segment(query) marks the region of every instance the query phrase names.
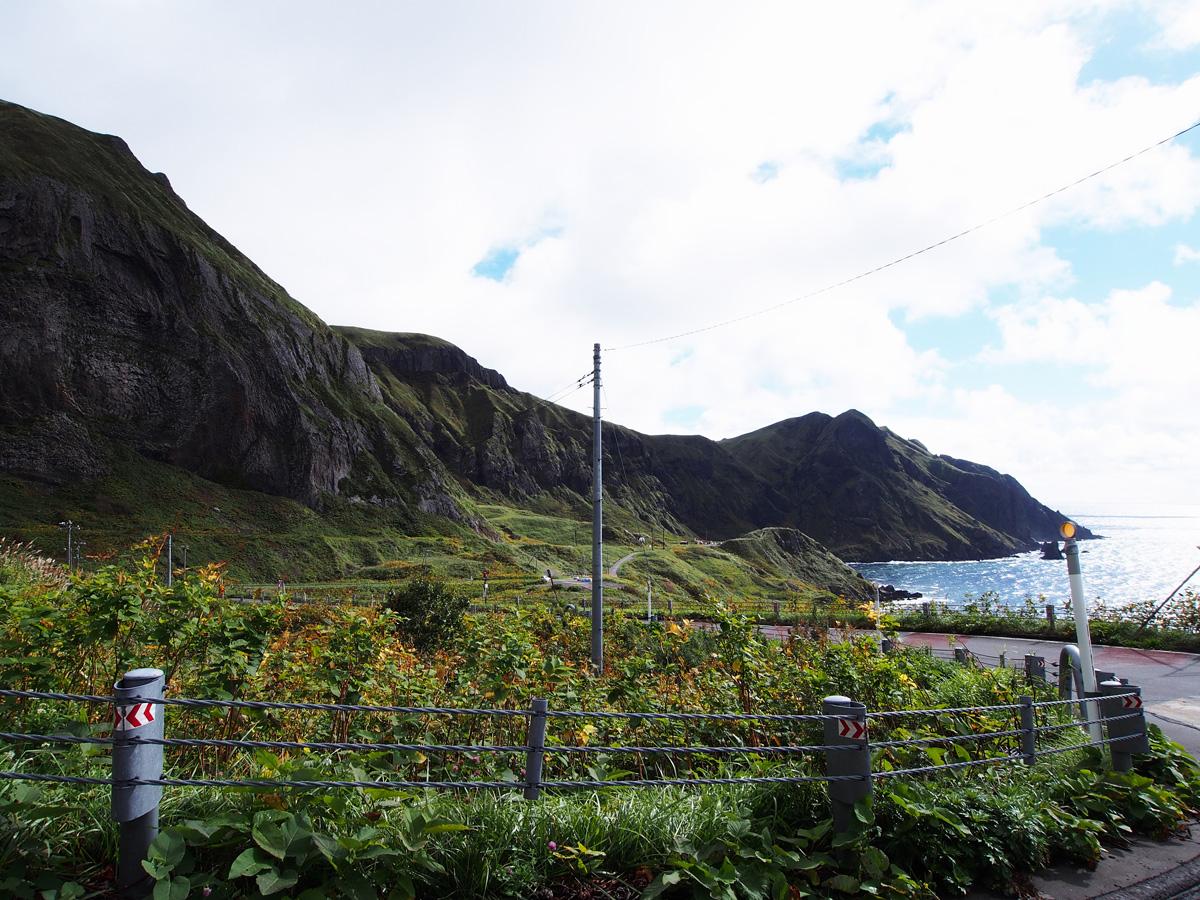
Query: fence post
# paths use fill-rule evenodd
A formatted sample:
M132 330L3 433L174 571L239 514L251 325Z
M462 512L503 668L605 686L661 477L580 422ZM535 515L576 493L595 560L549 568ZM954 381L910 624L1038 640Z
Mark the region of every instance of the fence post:
M1056 623L1056 617L1055 606L1052 604L1046 604L1045 608L1046 612L1046 618L1052 630Z
M867 733L866 706L843 696L824 697L822 715L833 717L824 720L824 741L826 748L827 774L832 777L843 776L861 776L854 779L828 781L828 786L835 833L843 833L850 829L853 818L853 807L861 799L872 794L871 764Z
M1150 751L1140 691L1140 687L1124 684L1114 679L1102 682L1099 686L1099 694L1103 698L1109 695L1136 692L1136 696L1100 700L1101 715L1105 719L1113 770L1117 772L1131 771L1133 763L1132 753L1146 753ZM1132 714L1136 717L1115 721L1107 721L1114 718Z
M526 764L526 772L524 798L530 800L539 800L544 753L548 705L546 699L534 698L532 703Z
M1032 654L1026 654L1024 658L1025 669L1027 680L1031 682L1035 681L1046 682L1046 666L1045 659L1040 656Z
M1032 697L1028 695L1021 695L1018 700L1020 707L1019 715L1020 719L1021 741L1021 752L1027 765L1033 766L1036 761L1036 736L1033 703Z
M143 739L162 739L164 735L164 706L153 701L162 699L164 694L164 672L155 668L140 668L128 672L114 686L115 711L112 762L112 779L111 818L120 825L116 888L119 895L125 898L148 897L155 883L141 865L158 831L159 805L162 793L161 785L121 784L134 779L159 780L163 773L163 745L142 743Z
M999 653L999 668L1003 669L1006 668L1006 650L1001 650Z

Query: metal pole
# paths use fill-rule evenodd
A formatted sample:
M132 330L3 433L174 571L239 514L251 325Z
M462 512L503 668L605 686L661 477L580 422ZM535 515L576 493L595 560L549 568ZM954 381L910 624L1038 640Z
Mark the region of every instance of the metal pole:
M867 732L866 707L843 696L830 696L823 699L822 715L832 717L824 720L824 739L828 776L839 779L829 781L828 786L835 834L846 833L852 824L854 804L872 793L871 763Z
M167 560L168 564L168 587L171 587L173 583L173 575L172 571L173 567L173 535L169 533L168 536Z
M145 898L156 884L141 865L158 832L158 818L162 787L157 785L129 784L131 780L159 780L163 773L163 744L140 743L139 739L162 739L164 735L163 706L152 701L164 698L164 672L150 667L129 671L114 686L115 713L112 776L111 818L120 825L116 889L122 898Z
M532 703L527 754L524 798L536 801L540 795L540 784L543 764L547 718L546 714L548 706L546 699L534 698Z
M1021 754L1027 765L1033 766L1036 761L1036 738L1035 723L1032 697L1028 695L1022 695L1019 700Z
M1117 772L1131 771L1133 766L1132 754L1150 752L1141 697L1141 690L1139 686L1122 684L1114 679L1101 682L1100 691L1102 696L1134 693L1135 696L1116 699L1104 699L1100 701L1106 721L1113 770Z
M651 580L647 579L647 622L652 621L652 587Z
M1080 566L1078 545L1074 537L1074 526L1067 523L1059 530L1065 540L1064 553L1067 563L1076 629L1077 643L1079 649L1084 687L1089 694L1097 694L1097 685L1086 603ZM1086 717L1089 721L1089 732L1093 741L1100 742L1103 738L1101 725L1099 721L1099 708L1093 699L1086 704Z
M603 673L603 592L602 521L602 465L600 343L595 343L594 348L594 363L593 384L594 388L593 485L592 583L591 642L591 661L597 673Z

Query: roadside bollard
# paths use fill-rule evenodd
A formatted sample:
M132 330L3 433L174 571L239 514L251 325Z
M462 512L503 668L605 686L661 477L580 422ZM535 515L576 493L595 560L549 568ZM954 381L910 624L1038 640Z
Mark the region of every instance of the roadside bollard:
M828 789L831 802L834 831L839 834L848 831L853 820L853 807L858 801L872 793L871 766L865 704L854 702L845 696L828 696L823 700L822 715L837 717L824 720L824 742L826 746L827 775L833 778L840 776L860 776L853 779L828 781Z
M930 602L923 602L921 605L922 616L926 618L930 616Z
M526 767L524 798L530 800L537 800L539 796L544 754L548 704L545 699L537 698L532 700Z
M1038 681L1042 683L1046 683L1046 666L1045 659L1039 655L1027 654L1024 658L1024 663L1027 680L1031 682Z
M890 655L894 649L892 640L888 638L881 638L881 650L883 654Z
M1135 696L1099 700L1100 709L1106 725L1113 770L1117 772L1131 771L1133 766L1132 753L1149 753L1150 747L1146 733L1146 726L1139 686L1130 685L1111 679L1099 684L1099 696L1104 698L1114 694L1125 694L1136 692Z
M1052 604L1046 604L1045 608L1046 612L1046 618L1052 629L1056 623L1056 615L1055 606Z
M1019 699L1019 703L1021 754L1026 764L1032 767L1036 762L1036 736L1033 703L1032 697L1028 695L1022 695Z
M159 668L140 668L128 672L114 686L115 713L113 730L115 742L113 746L111 818L120 825L116 889L122 898L143 898L148 896L156 883L141 866L158 832L158 818L162 789L160 785L120 784L131 779L160 780L163 773L163 744L138 743L147 739L161 740L164 736L164 706L153 701L162 699L164 694L164 673Z
M970 653L967 648L959 647L954 647L954 656L955 662L961 665L965 665L969 663Z
M781 607L780 601L777 600L773 602L773 611L775 616L777 617L780 615Z

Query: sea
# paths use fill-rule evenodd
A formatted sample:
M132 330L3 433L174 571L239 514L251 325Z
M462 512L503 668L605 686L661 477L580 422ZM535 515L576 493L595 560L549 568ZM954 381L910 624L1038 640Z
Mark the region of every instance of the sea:
M1200 506L1109 507L1093 506L1066 513L1072 520L1089 529L1098 538L1079 542L1084 593L1090 606L1123 606L1146 600L1164 601L1200 564ZM979 597L984 591L994 591L1001 603L1020 607L1028 596L1039 604L1052 603L1059 607L1071 600L1066 560L1042 560L1040 549L1005 558L947 562L899 561L849 564L870 581L921 594L923 600L937 601L958 608L970 597ZM1200 594L1200 572L1185 586Z

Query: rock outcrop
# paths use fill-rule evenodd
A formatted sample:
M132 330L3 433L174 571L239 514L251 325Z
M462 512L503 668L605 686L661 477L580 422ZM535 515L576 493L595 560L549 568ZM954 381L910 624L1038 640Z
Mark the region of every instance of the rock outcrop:
M398 507L483 528L466 510L474 499L587 518L591 485L591 419L520 392L458 348L431 336L328 327L190 211L163 176L145 171L124 142L0 100L0 471L30 482L92 481L108 473L115 449L176 466L211 480L298 500L317 510L334 495L392 510ZM849 559L949 559L1004 555L1054 538L1061 516L1032 499L1014 479L972 462L936 456L850 410L835 418L817 412L720 443L699 436L643 435L606 422L604 468L609 508L627 527L664 526L718 541L769 528L741 550L785 558L813 556L810 538Z
M376 454L399 477L407 470L403 452L374 411L382 408L379 388L359 350L325 325L187 209L166 180L144 170L124 142L6 103L0 103L0 319L0 427L5 428L0 467L24 477L47 479L94 477L104 471L104 442L124 443L142 454L211 478L317 505L323 493L336 493L362 453Z

